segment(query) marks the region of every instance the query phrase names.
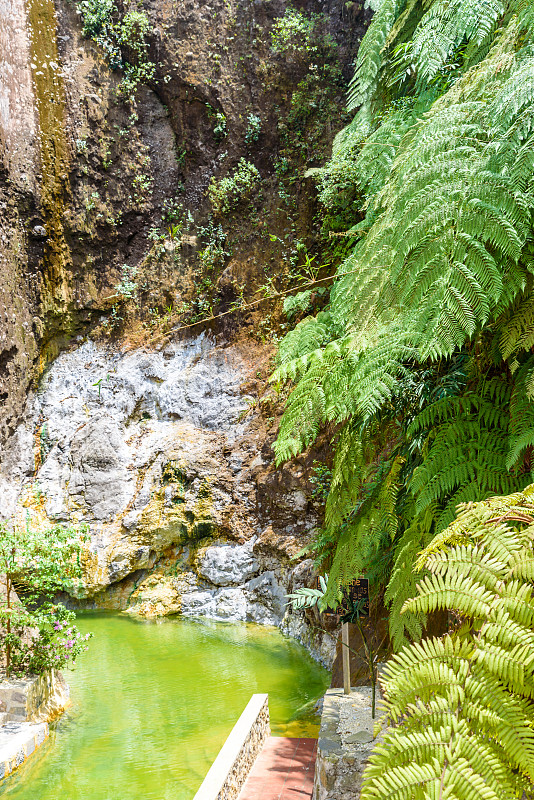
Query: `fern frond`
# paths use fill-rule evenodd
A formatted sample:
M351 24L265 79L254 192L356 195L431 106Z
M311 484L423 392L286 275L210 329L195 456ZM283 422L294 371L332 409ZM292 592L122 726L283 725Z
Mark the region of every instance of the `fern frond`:
M534 692L534 646L532 584L514 576L516 564L525 564L529 576L532 557L532 518L534 485L523 492L467 505L453 527L431 543L423 560L429 573L417 586L417 596L406 602L406 608L427 611L445 607L456 612L466 623L453 634L404 647L388 664L383 677L386 732L374 750L364 774L362 800L380 800L394 796L409 798L519 798L534 791L534 731L531 723ZM458 538L458 529L467 543L449 546L447 542ZM497 545L503 533L507 544L501 549ZM515 519L513 529L503 518Z
M507 465L510 470L515 466L525 454L525 452L534 449L534 394L533 390L534 368L534 357L531 356L515 373L515 383L511 398L510 407L509 451L507 457Z
M518 299L507 315L508 318L499 325L499 344L503 359L508 360L511 356L519 353L523 350L530 350L534 345L534 297L530 291Z
M337 273L326 316L305 320L281 342L277 381L294 381L275 447L278 462L303 451L327 424L341 430L324 532L334 564L328 591L334 592L381 553L383 562L393 565L386 598L390 608L390 630L396 645L421 635L427 601L401 609L415 589L414 559L418 570L434 554L429 582L445 580L445 563L435 554L447 545L456 573L494 593L498 582L514 583L504 569L515 570L518 581L532 569L529 560L515 561L524 545L516 522L530 517L526 490L513 508L505 497L521 489L530 479L534 449L534 362L529 363L534 340L532 221L534 208L534 22L531 0L377 0L375 15L360 48L350 95L352 106L363 104L351 124L335 138L332 160L320 175L321 198L334 223L358 232L358 240ZM456 391L439 396L424 388L410 394L415 375L435 375L458 354L469 359L469 371ZM501 612L520 625L531 616L531 599L513 585L514 599L504 595ZM454 594L452 585L435 586L433 603L443 603ZM382 435L391 430L396 449L386 453ZM481 721L496 712L473 703ZM471 512L468 503L486 498L489 504ZM372 474L379 451L384 473ZM501 506L506 517L494 524Z
M480 0L476 2L468 0L436 0L421 20L410 43L409 56L410 61L417 73L418 86L424 85L434 78L462 43L471 43L477 46L483 45L493 31L497 20L504 14L505 6L501 0Z
M413 569L417 554L429 543L434 522L435 509L429 507L423 514L415 515L411 523L403 533L399 539L396 547L393 568L384 599L389 608L389 631L395 650L399 649L410 640L420 640L423 626L426 622L426 615L413 614L409 611L401 613L407 599L413 595L416 589L417 577Z
M431 430L428 452L424 461L413 474L410 488L416 499L416 511L420 512L433 502L441 505L441 512L437 520L437 532L446 528L454 519L456 507L461 503L498 493L504 494L520 488L528 482L525 478L511 476L508 471L508 432L509 416L508 407L510 392L508 384L500 378L493 378L488 381L481 381L476 388L460 397L444 399L425 408L411 425L410 430L412 434L425 429Z
M467 576L460 573L451 576L433 575L427 576L416 586L420 595L407 601L404 608L414 613L426 613L439 609L455 608L467 617L480 618L487 617L491 609L490 604L493 594L481 584Z
M370 99L376 88L382 63L382 53L386 40L395 20L398 4L397 0L382 0L360 44L354 75L349 85L348 100L348 110L352 110L363 104Z

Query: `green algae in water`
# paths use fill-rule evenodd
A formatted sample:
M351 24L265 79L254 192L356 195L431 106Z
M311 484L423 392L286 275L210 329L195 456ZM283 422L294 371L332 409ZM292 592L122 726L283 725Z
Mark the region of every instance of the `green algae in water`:
M51 729L50 739L18 770L0 784L0 796L18 800L191 800L220 748L253 693L268 692L273 735L316 736L317 720L310 716L309 704L325 692L329 679L327 672L318 666L299 645L283 637L276 629L246 624L228 624L172 618L157 624L136 621L117 614L82 614L78 620L79 630L95 632L88 652L81 657L75 672L65 674L71 688L72 706ZM300 708L308 715L299 718Z

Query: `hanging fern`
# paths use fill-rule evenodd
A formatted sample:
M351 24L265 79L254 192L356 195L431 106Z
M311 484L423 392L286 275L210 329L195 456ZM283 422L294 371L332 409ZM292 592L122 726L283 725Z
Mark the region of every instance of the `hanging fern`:
M523 351L527 351L534 347L534 298L530 290L526 293L519 296L516 301L500 321L499 330L499 346L503 358L511 361L512 370L517 367L517 355Z
M528 456L528 464L523 464L526 474L531 477L534 465L529 453L534 449L534 391L534 357L530 356L517 371L510 404L510 425L507 461L508 468L512 469Z
M504 14L505 6L501 0L442 0L436 0L421 20L411 40L406 56L409 65L416 73L419 87L427 85L449 61L456 53L461 45L472 44L471 50L480 48L494 31L497 20Z
M399 539L395 551L394 563L384 599L389 608L389 633L395 649L399 650L407 641L420 639L426 619L426 615L405 610L403 605L415 592L417 580L413 570L413 566L419 552L428 545L433 531L436 512L435 507L430 506L417 516L411 508L412 520Z
M340 519L339 510L348 508L346 503L340 502L337 511L332 513L333 503L330 497L328 502L326 524L339 526L338 540L330 571L326 600L331 603L339 594L342 588L355 576L359 576L368 571L377 551L384 542L390 542L396 535L398 523L396 503L399 486L398 479L403 463L402 457L385 458L382 452L377 465L367 465L360 471L357 497L352 497L352 510L344 519ZM331 490L332 499L336 496Z
M534 674L534 599L532 595L534 568L532 545L534 534L534 485L522 493L466 506L454 524L423 553L422 561L430 574L419 583L416 596L405 604L405 610L421 615L440 609L453 610L464 623L453 634L407 646L388 663L383 680L386 731L380 744L376 745L364 774L362 800L433 798L455 797L459 800L517 798L534 792L534 732L532 726Z

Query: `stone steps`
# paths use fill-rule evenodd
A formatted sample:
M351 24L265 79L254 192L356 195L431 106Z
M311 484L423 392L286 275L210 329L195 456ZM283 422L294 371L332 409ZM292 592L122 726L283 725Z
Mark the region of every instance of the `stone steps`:
M49 734L48 723L12 722L6 722L0 729L0 780L19 766L45 741Z

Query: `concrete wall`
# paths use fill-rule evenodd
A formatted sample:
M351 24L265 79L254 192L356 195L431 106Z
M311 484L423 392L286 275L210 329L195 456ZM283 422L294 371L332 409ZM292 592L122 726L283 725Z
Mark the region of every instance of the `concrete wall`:
M46 722L34 724L23 722L10 722L0 728L0 781L19 766L42 745L49 735L49 728Z
M17 768L46 740L49 734L48 722L61 714L69 700L69 689L60 673L51 670L45 674L24 679L13 679L0 682L0 780Z
M254 694L220 751L196 795L194 800L236 800L257 757L270 733L268 694Z

